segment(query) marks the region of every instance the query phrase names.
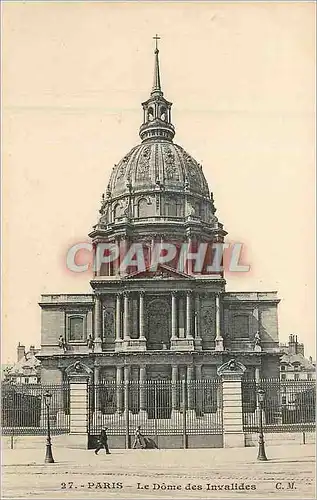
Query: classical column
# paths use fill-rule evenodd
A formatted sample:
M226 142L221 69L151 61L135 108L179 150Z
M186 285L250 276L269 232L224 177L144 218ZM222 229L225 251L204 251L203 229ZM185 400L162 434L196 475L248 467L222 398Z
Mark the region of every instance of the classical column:
M117 366L116 371L116 409L118 413L121 413L123 409L123 369L121 366Z
M124 276L125 274L126 276L127 272L126 267L125 269L121 269L121 266L127 254L128 248L128 241L126 237L124 235L120 241L120 246L119 265L119 274Z
M124 340L130 340L129 321L129 292L125 291L127 292L124 292L124 322L123 326L124 332L123 331L124 336Z
M223 351L223 339L221 333L221 313L220 298L220 294L216 293L215 301L216 303L216 331L215 346L215 350Z
M174 292L172 292L172 335L171 339L173 340L177 338L177 318L176 297L176 293Z
M180 338L184 338L185 336L185 312L184 299L181 295L178 300L178 313L179 319L178 328L178 337Z
M99 410L100 410L99 403L99 388L100 378L99 380L100 374L100 370L99 366L95 366L94 369L94 378L95 396L95 403L94 408L95 412Z
M129 383L130 381L130 367L129 365L125 365L124 368L124 381L125 383Z
M194 409L195 395L195 380L194 375L195 371L194 365L188 365L187 368L187 387L188 403L188 407L189 411Z
M119 292L116 297L116 341L121 341L121 295Z
M178 372L178 365L172 365L172 402L171 400L172 406L172 410L176 410L178 405L176 404L178 403L177 398L178 400L177 396Z
M101 300L100 296L96 295L95 294L94 314L94 338L96 339L100 339L101 337Z
M139 300L139 338L143 340L145 339L144 330L144 291L140 291Z
M192 295L191 291L188 291L186 297L186 338L192 338Z
M188 274L192 274L193 272L193 260L187 258L187 272ZM188 239L187 254L187 256L192 253L192 239L190 236Z
M195 300L195 338L199 338L201 337L200 332L200 296L201 295L197 294Z
M98 251L98 243L97 243L93 246L93 250L94 266L93 265L94 272L94 276L100 276L100 257Z
M146 405L147 401L146 394L146 367L144 366L140 366L140 374L139 378L140 388L140 411L146 411Z

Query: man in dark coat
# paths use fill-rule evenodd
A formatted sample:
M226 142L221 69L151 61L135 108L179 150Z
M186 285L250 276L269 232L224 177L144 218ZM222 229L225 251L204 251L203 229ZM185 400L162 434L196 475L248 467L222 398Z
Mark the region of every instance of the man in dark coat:
M103 448L105 448L106 452L106 454L110 454L109 448L108 445L108 437L106 432L107 428L108 427L103 427L105 428L102 428L99 438L99 442L97 447L95 450L95 454L97 455L99 451Z

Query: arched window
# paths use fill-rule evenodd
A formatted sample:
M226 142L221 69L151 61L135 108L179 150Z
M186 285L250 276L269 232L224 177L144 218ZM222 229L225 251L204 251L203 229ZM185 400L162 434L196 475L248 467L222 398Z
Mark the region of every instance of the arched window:
M180 217L183 216L183 203L181 199L177 198L176 201L175 205L176 207L176 216Z
M163 105L160 109L160 118L162 121L166 121L167 117L167 112L165 107Z
M145 198L141 198L138 203L138 216L139 218L146 217L151 217L153 214L153 207L151 201L150 201Z
M121 216L122 212L121 208L119 203L115 205L113 209L113 216L114 220Z
M148 120L149 121L153 121L154 117L154 110L151 106L150 108L149 106L147 114Z
M175 198L170 197L166 199L166 212L165 212L167 216L173 217L177 215L177 209L176 202Z

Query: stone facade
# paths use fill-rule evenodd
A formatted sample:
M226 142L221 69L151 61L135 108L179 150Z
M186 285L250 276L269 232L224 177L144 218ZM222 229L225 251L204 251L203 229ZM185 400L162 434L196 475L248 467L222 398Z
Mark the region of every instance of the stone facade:
M143 123L140 129L141 144L133 148L113 169L108 186L102 197L99 220L89 235L95 248L105 243L114 243L120 250L115 261L97 266L91 283L92 293L78 295L43 295L40 304L42 311L41 351L38 357L42 363L42 383L58 383L69 378L70 368L78 361L85 367L88 380L97 383L101 381L188 380L186 381L216 378L218 369L233 359L243 367L244 377L277 377L279 372L279 351L277 309L279 301L276 292L226 292L223 270L219 269L211 273L205 272L211 257L211 244L222 244L227 233L217 218L213 198L200 165L180 146L173 142L175 130L171 120L171 103L164 98L160 82L158 50L155 50L155 83L149 98L143 105ZM160 265L154 269L150 265L153 249L158 242L173 242L176 248L175 261ZM129 249L137 242L145 249L145 268L137 273L133 265L122 271L121 265ZM184 242L193 253L201 243L209 247L200 273L189 259L179 266L180 258ZM235 380L229 378L226 382L226 397L230 397L232 386L241 384L241 372Z

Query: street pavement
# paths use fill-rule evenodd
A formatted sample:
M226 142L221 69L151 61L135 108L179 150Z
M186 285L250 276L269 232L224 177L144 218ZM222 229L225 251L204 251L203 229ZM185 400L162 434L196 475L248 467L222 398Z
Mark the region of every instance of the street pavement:
M113 450L111 455L106 455L101 451L97 457L92 450L79 450L53 447L54 464L44 464L45 442L42 449L24 449L2 450L2 499L36 499L40 498L55 499L115 498L120 499L221 499L234 498L315 499L315 446L311 444L304 445L268 446L266 450L268 458L267 462L256 461L257 448L168 450Z

